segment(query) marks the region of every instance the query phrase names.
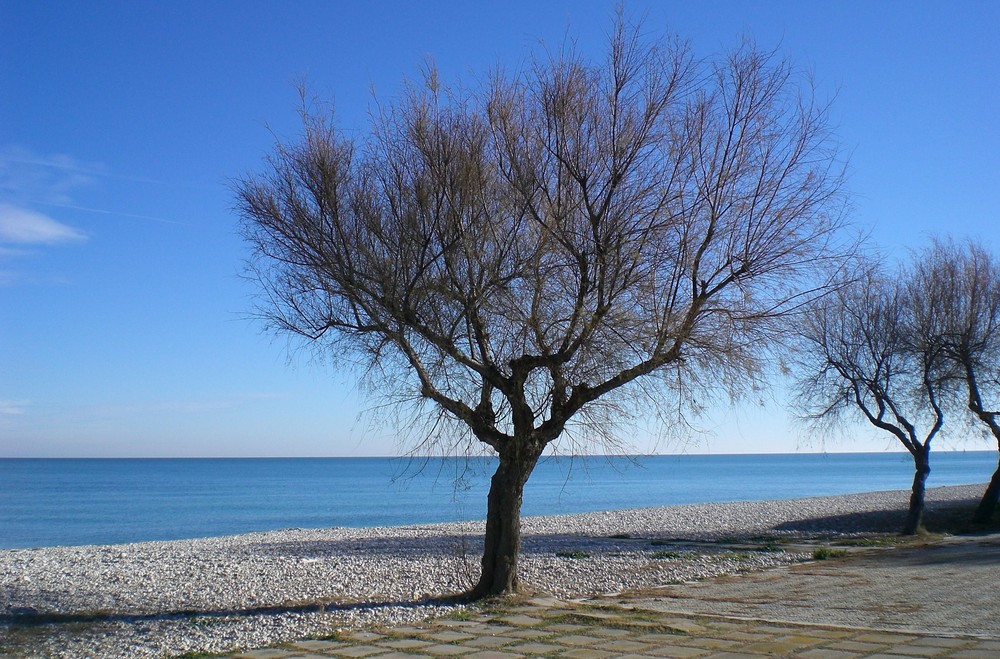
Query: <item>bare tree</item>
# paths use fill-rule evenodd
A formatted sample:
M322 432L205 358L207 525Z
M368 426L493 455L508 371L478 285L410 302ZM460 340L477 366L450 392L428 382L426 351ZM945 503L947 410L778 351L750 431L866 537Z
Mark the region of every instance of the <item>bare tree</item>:
M903 529L903 534L915 534L921 527L924 509L925 484L930 471L931 442L943 425L944 417L939 390L948 382L942 370L941 346L934 340L926 341L914 322L912 295L921 293L900 283L909 279L902 272L897 279L889 279L869 263L857 280L848 280L834 292L810 304L799 327L797 402L810 420L823 426L839 423L845 415L860 414L872 425L893 435L911 453L914 463L914 474L908 513ZM927 428L923 434L917 428L921 426Z
M338 129L332 117L303 110L304 134L298 142L277 144L264 173L245 177L236 187L245 235L255 251L250 266L263 291L261 311L273 326L359 360L378 389L427 401L439 437L483 443L500 458L489 491L482 573L469 597L516 592L522 490L543 450L561 437L613 443L617 424L654 406L688 401L719 388L736 393L753 378L784 314L825 285L825 269L842 262L841 165L826 130L825 116L783 61L745 44L718 61L696 62L682 42L644 40L639 29L620 19L612 32L606 61L593 65L570 51L550 56L517 74L498 73L470 91L446 89L431 69L397 101L376 111L366 138Z
M976 420L984 425L996 440L1000 450L1000 262L983 247L971 242L959 246L951 241L937 240L919 256L920 269L914 275L915 286L925 292L926 304L921 311L929 320L924 323L940 342L952 364L953 376L963 383L966 394L966 405ZM990 482L974 515L974 522L985 523L991 519L1000 497L1000 463Z

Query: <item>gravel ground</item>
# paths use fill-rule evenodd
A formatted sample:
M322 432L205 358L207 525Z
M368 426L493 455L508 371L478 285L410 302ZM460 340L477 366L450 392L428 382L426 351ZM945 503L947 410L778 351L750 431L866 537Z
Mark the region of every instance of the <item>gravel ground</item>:
M158 657L196 651L220 651L257 646L369 624L398 624L446 612L448 608L427 602L430 596L468 588L477 571L483 523L468 523L365 529L290 530L184 541L0 551L0 655L79 657ZM725 503L628 510L576 515L524 518L521 580L531 589L564 597L592 596L690 581L716 575L767 568L809 558L804 553L742 550L683 542L754 536L892 532L898 529L909 493L899 491L782 501ZM930 509L977 498L982 485L928 489Z

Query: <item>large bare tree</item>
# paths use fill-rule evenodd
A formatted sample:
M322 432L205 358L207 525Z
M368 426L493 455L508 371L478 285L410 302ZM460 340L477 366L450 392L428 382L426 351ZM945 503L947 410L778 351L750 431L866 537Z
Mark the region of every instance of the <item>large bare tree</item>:
M394 102L379 106L364 137L338 128L333 115L303 110L304 132L299 140L278 143L263 172L243 178L236 187L244 231L255 252L250 266L263 291L261 311L274 327L358 360L377 389L426 400L441 434L486 445L500 460L490 485L481 576L470 597L516 592L522 490L543 450L561 437L609 440L621 420L681 401L753 380L782 316L826 285L827 271L843 259L841 165L826 129L826 115L786 62L744 44L725 57L698 62L681 42L643 39L638 27L617 21L604 61L592 63L570 51L543 57L520 73L497 73L471 89L447 88L432 69Z
M977 422L981 422L996 440L1000 450L1000 262L985 248L973 242L957 244L950 240L937 240L919 254L919 267L913 276L914 287L923 292L924 304L916 307L927 320L923 323L942 345L953 369L953 377L964 385L966 406ZM974 515L974 522L985 523L991 519L1000 497L1000 465L998 465Z
M894 436L911 454L915 466L908 513L903 526L903 534L916 534L922 525L926 481L930 471L931 442L943 425L944 415L941 399L949 381L942 349L933 331L921 331L915 317L915 301L925 302L922 288L904 284L911 278L901 271L890 279L875 264L866 263L859 274L845 279L836 290L809 305L797 330L798 337L796 397L798 409L805 410L807 419L821 426L829 426L859 414L872 425Z

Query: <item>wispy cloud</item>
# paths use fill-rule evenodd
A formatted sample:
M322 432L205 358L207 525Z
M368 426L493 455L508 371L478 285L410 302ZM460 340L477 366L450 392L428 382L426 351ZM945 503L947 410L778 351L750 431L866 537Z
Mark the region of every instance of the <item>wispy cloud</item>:
M0 418L5 417L23 415L28 404L26 401L10 400L0 400Z
M204 184L163 181L141 176L117 174L101 163L85 161L66 154L39 154L23 147L0 145L0 202L23 209L65 209L96 214L178 225L186 225L186 223L166 218L131 212L124 210L80 204L78 199L86 188L105 189L109 183L148 184L162 186L211 189L216 186Z
M71 203L75 192L94 183L107 170L101 164L81 161L66 154L38 155L22 147L0 147L0 198L19 206L26 207L34 203L53 204Z
M37 281L54 282L60 278L5 267L11 259L34 256L41 249L63 244L82 242L88 238L84 232L58 219L46 210L39 210L38 205L55 206L72 203L76 194L83 188L93 184L103 169L100 165L81 161L65 154L41 156L22 147L0 147L0 288Z
M84 240L86 236L76 229L53 219L41 213L8 204L0 203L0 250L6 245L50 245ZM0 251L0 256L5 252Z

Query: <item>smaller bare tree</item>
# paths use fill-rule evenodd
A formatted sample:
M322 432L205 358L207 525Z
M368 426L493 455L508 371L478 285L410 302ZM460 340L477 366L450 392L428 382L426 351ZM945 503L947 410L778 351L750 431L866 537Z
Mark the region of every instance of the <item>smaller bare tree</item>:
M954 377L964 385L967 406L975 421L983 423L996 440L1000 449L1000 318L1000 262L984 248L970 241L960 246L949 240L938 240L923 252L919 260L921 266L914 276L912 285L924 292L923 305L917 304L915 310L927 319L922 323L934 340L939 341L949 361ZM974 522L987 523L995 512L1000 494L1000 463L998 465L974 515Z
M926 481L930 471L931 442L943 425L944 416L937 392L943 381L941 351L934 342L925 341L915 328L910 297L914 292L900 284L905 278L890 280L873 265L867 264L862 275L825 297L814 302L806 311L798 332L797 370L799 375L796 384L797 401L809 420L825 428L840 422L845 414L861 413L870 424L893 435L911 453L914 463L914 475L907 517L903 529L903 534L915 534L922 526Z

